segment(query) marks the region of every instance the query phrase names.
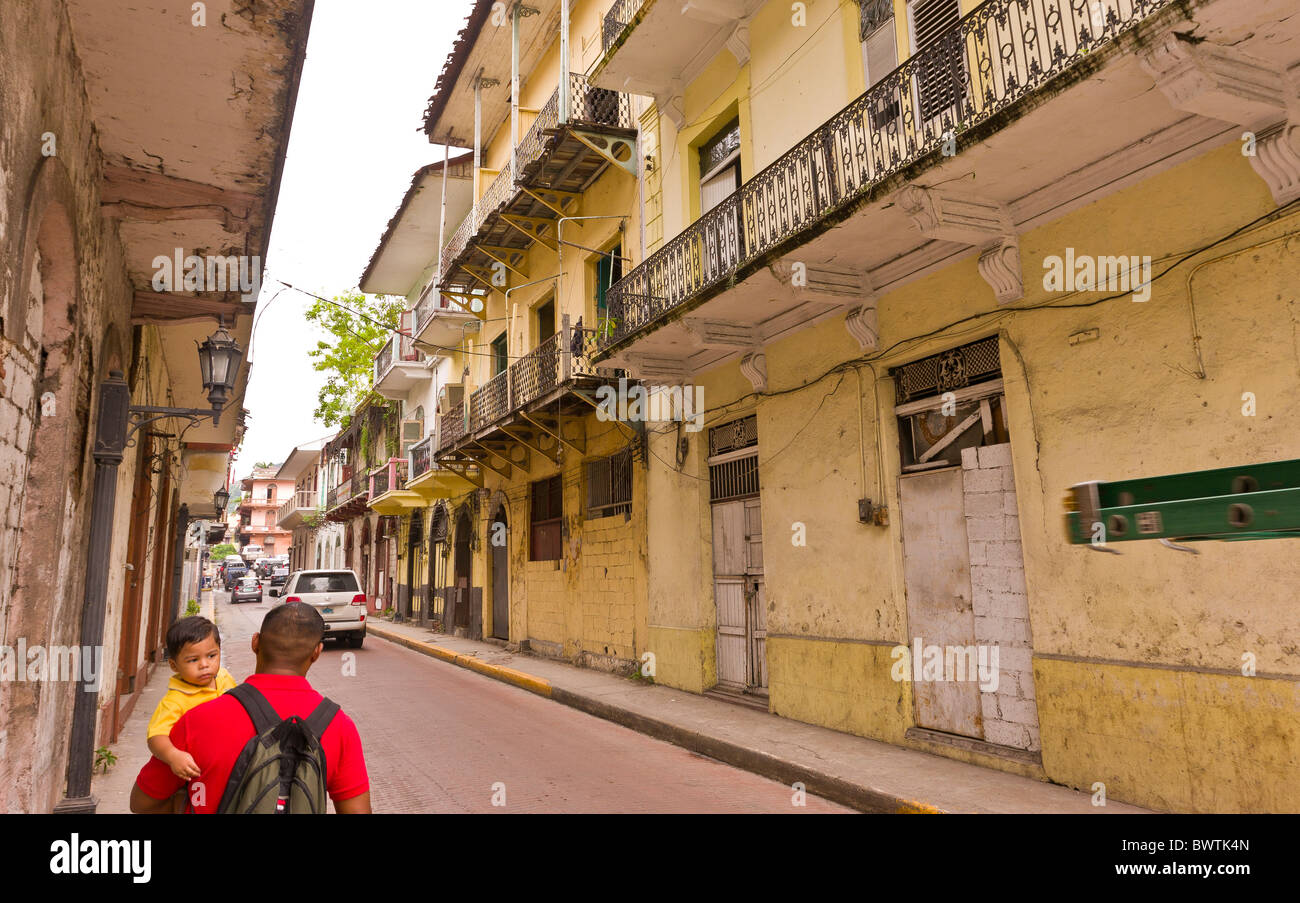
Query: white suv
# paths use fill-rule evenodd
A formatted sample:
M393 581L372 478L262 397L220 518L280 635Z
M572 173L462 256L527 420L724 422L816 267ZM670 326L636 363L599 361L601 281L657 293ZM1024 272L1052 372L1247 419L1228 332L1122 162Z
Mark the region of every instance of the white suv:
M273 588L270 592L284 597L283 602L302 602L313 606L321 615L325 623L325 636L348 642L354 648L361 648L366 634L365 614L366 610L366 595L361 592L356 574L350 570L306 570L290 574L283 589Z

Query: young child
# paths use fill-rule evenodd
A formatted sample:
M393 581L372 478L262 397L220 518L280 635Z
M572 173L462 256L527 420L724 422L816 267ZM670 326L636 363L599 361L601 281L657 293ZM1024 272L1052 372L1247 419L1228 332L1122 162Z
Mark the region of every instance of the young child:
M175 747L169 739L170 730L184 713L201 704L216 698L238 684L220 662L220 635L215 623L199 615L178 619L168 630L166 640L168 662L174 674L148 725L147 744L151 753L167 765L176 776L189 780L199 776L200 770L190 754Z

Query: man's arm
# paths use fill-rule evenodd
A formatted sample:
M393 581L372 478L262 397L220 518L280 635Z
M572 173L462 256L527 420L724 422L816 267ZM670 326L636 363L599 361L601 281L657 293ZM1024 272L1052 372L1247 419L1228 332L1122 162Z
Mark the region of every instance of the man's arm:
M345 800L334 800L336 814L372 814L370 792L367 791L359 795Z
M167 813L171 811L172 805L170 796L160 800L152 797L145 793L137 783L132 788L130 799L130 811L137 814L156 814ZM367 795L367 807L368 805L368 792Z

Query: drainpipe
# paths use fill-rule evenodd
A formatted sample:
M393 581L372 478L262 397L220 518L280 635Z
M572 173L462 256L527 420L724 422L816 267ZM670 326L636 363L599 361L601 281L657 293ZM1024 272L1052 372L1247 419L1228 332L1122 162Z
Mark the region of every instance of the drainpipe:
M561 14L560 37L560 66L558 116L558 122L561 126L568 123L570 110L569 87L570 77L569 32L569 8L570 0L560 0Z

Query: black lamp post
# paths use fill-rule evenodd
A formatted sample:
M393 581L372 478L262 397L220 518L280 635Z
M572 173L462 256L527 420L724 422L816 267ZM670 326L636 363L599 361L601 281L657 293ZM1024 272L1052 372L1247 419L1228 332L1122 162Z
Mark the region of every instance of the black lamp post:
M219 320L218 330L198 347L202 382L211 409L176 408L157 406L130 405L130 388L121 371L114 371L101 383L97 426L92 455L96 464L81 627L82 648L102 648L106 611L107 576L111 550L117 476L117 470L134 433L151 422L176 417L196 423L209 418L217 425L224 406L230 402L244 353ZM94 734L99 686L83 678L75 701L71 728L65 797L55 808L55 813L94 814L98 802L90 795L94 747ZM222 515L229 495L223 488L213 496Z
M229 491L223 487L215 492L213 497L217 518L220 519L224 517L229 499Z

